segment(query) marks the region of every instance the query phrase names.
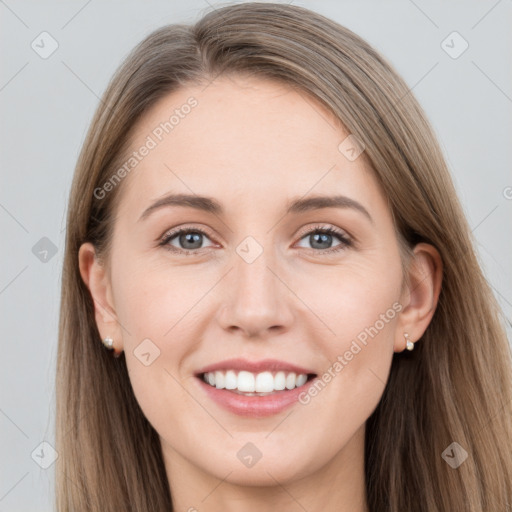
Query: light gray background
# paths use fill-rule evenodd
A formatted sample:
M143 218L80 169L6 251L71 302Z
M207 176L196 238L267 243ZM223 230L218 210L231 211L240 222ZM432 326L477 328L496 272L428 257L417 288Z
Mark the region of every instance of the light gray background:
M32 1L0 0L0 36L2 45L0 75L1 162L0 215L3 248L0 280L1 336L1 381L0 412L1 446L0 511L53 510L54 465L42 470L35 460L42 460L40 442L53 443L55 406L54 382L61 270L64 238L66 201L78 153L94 111L110 77L128 51L147 34L164 23L191 22L220 3L200 1ZM336 20L365 38L392 62L411 87L428 114L441 143L477 242L482 263L508 321L512 315L512 242L511 238L512 188L511 160L512 94L511 0L443 2L439 1L297 1L293 3L308 7ZM469 48L455 60L445 52L440 44L455 30L469 43ZM30 45L45 30L58 42L58 48L47 60L40 57ZM42 262L31 249L45 236L58 248L55 255ZM445 43L460 49L459 41Z

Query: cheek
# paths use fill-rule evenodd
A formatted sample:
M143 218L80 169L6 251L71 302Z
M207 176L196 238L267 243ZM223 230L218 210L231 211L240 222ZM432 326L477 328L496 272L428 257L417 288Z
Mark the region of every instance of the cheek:
M315 338L315 343L321 343L323 352L335 356L349 349L352 341L357 340L363 345L371 339L381 340L374 344L381 347L392 340L394 328L398 314L402 307L399 303L402 283L402 271L398 254L396 258L383 261L379 257L350 261L338 267L310 269L296 269L294 284L294 290L303 300L326 328L324 336Z
M346 428L340 435L356 431L372 413L382 396L389 373L393 355L397 321L402 306L399 302L402 278L400 260L385 268L380 264L360 266L355 265L329 275L329 279L317 279L316 283L320 286L307 292L304 286L301 293L330 330L316 340L319 349L325 356L325 367L316 384L308 389L300 399L301 404L310 409L307 415L312 418L322 418L322 422L332 425L339 425L341 421Z
M177 410L187 401L182 389L175 379L182 381L181 364L195 345L190 335L194 332L194 320L200 308L193 308L200 298L198 291L207 290L212 286L195 282L191 267L173 271L156 266L151 267L145 262L131 261L126 258L118 263L112 277L116 315L122 327L121 331L126 362L134 393L146 416L151 423L158 422L164 411Z
M133 350L145 338L151 339L162 348L162 344L172 343L176 336L175 332L181 330L183 321L189 321L189 317L194 315L193 308L202 296L197 294L203 290L207 291L211 284L200 278L201 274L191 266L173 269L159 263L154 265L142 260L126 261L118 267L117 272L113 277L113 288L115 292L115 306L118 319L126 328L123 332L123 343Z

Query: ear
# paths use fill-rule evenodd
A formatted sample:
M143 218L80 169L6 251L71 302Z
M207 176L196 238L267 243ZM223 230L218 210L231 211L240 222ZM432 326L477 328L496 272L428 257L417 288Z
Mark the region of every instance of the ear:
M117 352L121 351L123 346L122 339L122 333L115 310L109 276L104 266L98 259L94 245L90 243L85 243L80 246L78 257L80 273L83 280L90 292L94 303L95 315L95 319L101 338L98 342L104 339L108 336L114 340L114 348Z
M405 332L409 335L409 340L415 342L421 338L428 326L435 312L441 290L443 269L442 260L436 248L426 243L420 243L415 246L408 270L409 283L402 293L400 301L403 307L398 320L394 351L400 353L406 346Z

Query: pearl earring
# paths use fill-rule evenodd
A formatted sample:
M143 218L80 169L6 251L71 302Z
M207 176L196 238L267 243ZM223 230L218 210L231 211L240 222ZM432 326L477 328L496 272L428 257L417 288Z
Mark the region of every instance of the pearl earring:
M104 345L109 349L112 349L113 347L113 339L111 337L107 337L103 340L102 340Z
M406 340L406 348L407 350L412 351L414 348L414 343L409 339L409 335L408 333L404 333L404 336Z
M109 336L106 337L106 338L102 340L103 345L106 347L110 350L114 349L113 350L113 355L115 358L119 358L123 351L122 350L118 350L114 348L114 339Z

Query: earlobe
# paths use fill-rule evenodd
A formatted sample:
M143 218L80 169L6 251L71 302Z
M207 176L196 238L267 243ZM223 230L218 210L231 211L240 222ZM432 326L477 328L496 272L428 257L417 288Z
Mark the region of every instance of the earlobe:
M89 290L94 304L95 316L95 320L102 340L108 338L113 338L115 341L120 340L121 335L117 318L112 298L111 285L105 268L98 259L94 245L90 243L84 243L80 248L78 255L79 263L79 268L82 279Z
M394 350L399 353L406 348L407 340L414 343L420 340L431 321L437 306L442 284L442 273L443 269L442 260L436 248L428 243L420 243L415 246L408 270L408 285L404 291L401 302L404 306L400 314Z

